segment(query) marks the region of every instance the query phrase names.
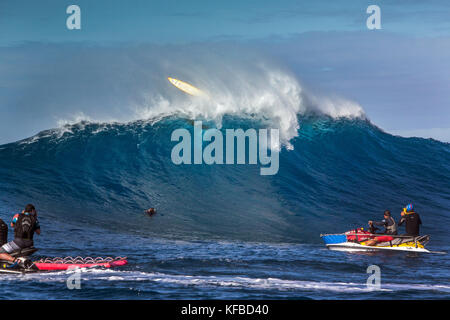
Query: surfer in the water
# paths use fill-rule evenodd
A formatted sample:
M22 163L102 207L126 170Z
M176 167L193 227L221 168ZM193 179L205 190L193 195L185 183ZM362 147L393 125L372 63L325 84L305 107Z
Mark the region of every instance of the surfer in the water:
M146 210L145 213L149 216L151 217L152 216L155 214L156 214L156 212L155 208L150 208Z

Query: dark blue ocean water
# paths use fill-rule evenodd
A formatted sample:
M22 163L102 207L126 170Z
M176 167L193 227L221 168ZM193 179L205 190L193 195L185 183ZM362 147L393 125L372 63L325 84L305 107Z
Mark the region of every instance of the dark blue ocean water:
M396 137L383 132L366 120L335 120L326 117L313 116L300 118L299 136L291 141L295 150L283 149L280 155L280 170L276 176L260 176L259 165L174 165L170 159L171 148L170 135L175 128L183 127L192 130L191 122L170 117L155 123L104 124L84 123L42 132L35 137L0 147L0 218L8 221L28 203L36 204L43 234L36 237L36 246L41 248L35 257L78 256L128 256L130 264L126 267L112 270L82 270L81 289L68 290L66 280L76 271L26 275L0 275L0 297L15 299L260 299L412 299L431 299L450 298L450 263L448 255L415 255L400 253L345 253L326 250L319 237L321 233L343 232L367 224L368 220L381 219L384 209L390 209L397 219L405 203L413 202L423 221L422 233L431 235L430 250L449 250L450 164L450 145L432 140ZM366 287L368 265L378 265L381 269L381 290L373 290ZM256 127L258 123L226 117L222 129ZM142 211L151 206L157 207L158 213L149 219Z

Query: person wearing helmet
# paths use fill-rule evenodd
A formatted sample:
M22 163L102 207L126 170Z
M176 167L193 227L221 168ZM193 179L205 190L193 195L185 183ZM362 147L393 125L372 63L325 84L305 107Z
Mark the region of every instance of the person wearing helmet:
M414 209L413 204L410 203L405 207L401 213L401 218L398 224L400 226L404 224L405 224L406 235L411 236L418 236L420 233L420 226L422 223L421 219L418 213L414 211Z

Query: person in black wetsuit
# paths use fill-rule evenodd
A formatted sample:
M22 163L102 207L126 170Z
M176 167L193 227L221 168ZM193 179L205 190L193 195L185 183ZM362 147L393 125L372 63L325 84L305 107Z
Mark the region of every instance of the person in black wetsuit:
M400 226L405 223L406 235L415 237L419 235L420 233L420 226L422 223L421 219L418 213L415 212L412 204L408 204L401 214L401 218L398 224Z
M32 204L28 204L23 212L14 216L11 225L14 229L14 240L2 245L0 248L0 260L10 261L18 264L26 268L31 267L32 262L26 258L20 257L15 259L11 254L26 248L33 247L33 239L34 233L39 235L41 231L35 208Z

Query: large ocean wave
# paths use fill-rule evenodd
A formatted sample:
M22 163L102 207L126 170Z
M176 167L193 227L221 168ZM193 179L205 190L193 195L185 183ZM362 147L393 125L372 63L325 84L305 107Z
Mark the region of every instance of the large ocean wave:
M179 47L145 45L129 48L116 48L62 45L34 45L23 61L21 73L26 74L20 88L21 105L13 110L19 118L33 118L32 126L50 128L49 119L57 119L60 128L43 131L31 138L0 146L0 208L9 214L18 210L26 203L36 203L43 219L52 219L63 224L97 227L101 229L177 238L214 238L256 241L287 241L318 242L320 232L341 232L377 218L386 207L396 215L407 202L414 202L424 221L424 231L446 238L447 209L450 205L450 146L434 140L398 137L385 133L370 122L359 104L341 97L312 94L288 68L255 50L226 44L199 45ZM232 129L279 128L281 148L278 174L261 177L259 165L175 165L171 160L171 150L176 143L170 140L174 129L184 128L193 133L193 120L202 120L205 128ZM204 98L192 97L178 90L167 81L167 75L189 82L208 94ZM155 206L159 213L151 219L143 215L143 210ZM4 49L4 54L20 58L17 52L23 48Z
M3 210L16 211L29 202L36 203L43 217L71 225L96 226L107 232L111 230L172 238L203 239L207 238L236 239L250 241L319 242L319 233L344 231L381 216L383 210L390 209L396 217L406 203L413 201L424 222L423 232L433 234L435 239L447 240L448 208L450 204L450 145L429 139L403 138L387 134L363 118L336 118L318 114L296 116L297 129L289 140L293 150L281 149L279 173L273 176L260 176L258 165L174 165L171 160L171 149L176 143L170 141L171 132L180 127L193 132L192 121L176 115L126 123L99 123L82 121L75 124L67 124L58 129L46 130L31 138L0 146L0 205ZM264 120L223 114L220 129L266 127ZM151 206L157 207L158 214L152 218L145 216L142 211ZM212 118L203 122L206 127L215 127L218 123Z

